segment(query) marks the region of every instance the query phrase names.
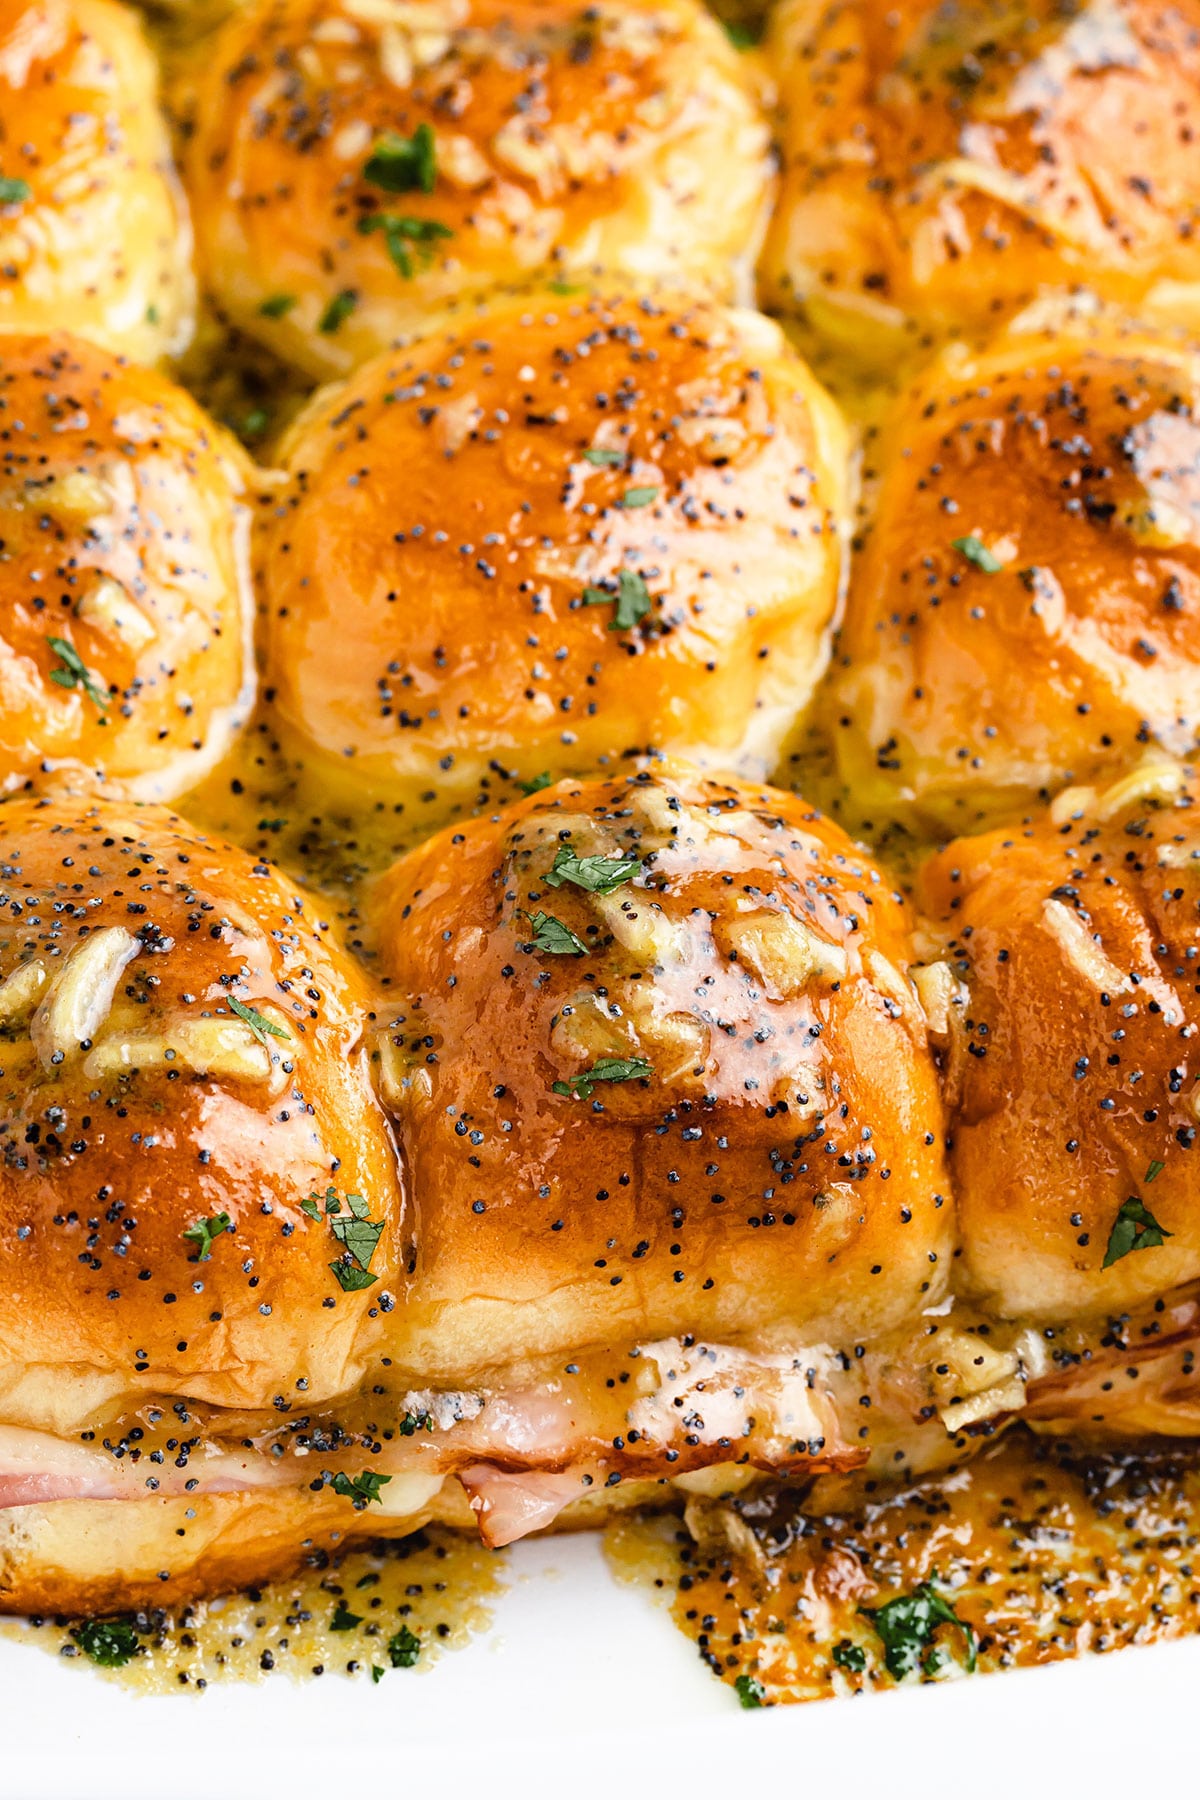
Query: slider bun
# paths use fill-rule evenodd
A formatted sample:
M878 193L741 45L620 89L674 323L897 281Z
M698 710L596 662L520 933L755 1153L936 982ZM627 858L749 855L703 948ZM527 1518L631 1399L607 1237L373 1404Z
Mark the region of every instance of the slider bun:
M922 873L919 895L958 991L943 971L938 982L950 995L944 1018L964 1290L1003 1316L1058 1320L1092 1312L1113 1314L1200 1277L1200 1182L1194 1045L1198 1024L1200 841L1192 793L1177 768L1165 765L1137 771L1109 789L1067 792L1033 824L955 841L932 858ZM1135 1249L1102 1269L1118 1212L1132 1196L1172 1235L1159 1246Z
M902 1320L942 1292L952 1230L936 1078L908 968L908 912L869 857L799 798L764 787L706 780L683 769L646 770L621 780L565 781L497 814L436 835L392 868L375 893L381 964L394 990L384 1043L384 1082L417 1206L416 1261L407 1308L387 1328L408 1338L393 1354L434 1381L472 1378L481 1363L684 1333L710 1342L857 1342ZM580 857L641 858L640 872L607 895L544 879L564 847ZM535 915L545 912L576 936L586 956L533 949ZM602 1081L581 1094L578 1078L603 1059L648 1061L649 1077Z
M768 320L693 300L511 302L468 330L434 337L374 361L308 411L285 448L291 491L273 498L259 545L272 688L279 717L327 792L354 806L382 799L424 826L502 787L505 772L526 778L603 766L631 748L650 746L760 777L768 771L824 660L826 628L837 598L845 514L846 440L838 412ZM626 628L618 629L618 579L642 598Z
M0 1613L98 1616L143 1607L170 1607L207 1595L219 1595L287 1576L310 1560L317 1564L358 1536L406 1535L426 1521L420 1512L391 1521L374 1516L365 1534L353 1509L327 1487L319 1494L299 1489L119 1501L61 1500L0 1511ZM471 1522L463 1498L461 1524Z
M223 313L280 355L316 375L338 374L426 322L432 308L540 272L571 283L596 268L614 270L643 286L659 277L696 276L729 293L757 247L773 189L768 137L745 66L717 23L696 0L660 0L649 13L632 0L568 7L545 0L261 0L238 9L214 40L199 39L181 103L192 124L185 164L205 279ZM434 159L423 174L395 172L387 186L364 175L378 144L433 131ZM360 220L383 212L451 235L400 240L394 257L383 231L360 232ZM334 328L326 309L343 293L350 309Z
M252 698L251 603L245 549L250 514L243 501L250 466L234 441L206 417L190 396L156 373L130 365L78 338L59 333L50 336L0 335L0 792L49 767L87 768L117 779L139 798L169 797L193 783L225 751Z
M1200 172L1190 123L1200 92L1195 0L1168 7L1151 0L1114 0L1102 9L1056 7L1046 0L1006 8L981 0L950 6L928 0L787 0L773 11L765 49L781 98L782 187L760 270L765 305L794 314L839 357L883 371L933 338L984 333L1050 288L1088 287L1112 302L1194 321L1200 314Z
M275 1395L303 1392L313 1404L356 1380L366 1341L401 1260L399 1187L389 1135L367 1077L358 981L313 904L280 875L157 808L15 799L0 805L0 1056L6 1104L0 1129L0 1371L5 1423L63 1431L76 1400L93 1423L105 1404L180 1392L221 1406L270 1407ZM329 1188L363 1196L370 1219L385 1223L371 1267L379 1280L364 1291L344 1292L328 1266L342 1254L327 1218L309 1219L299 1203ZM224 1212L232 1222L204 1261L185 1231ZM276 1028L255 1030L236 1013L235 1001Z
M1195 355L1103 318L1087 330L1010 336L981 356L952 356L934 367L898 407L867 455L877 494L866 542L853 567L847 608L834 658L827 710L841 774L858 807L940 830L963 830L1071 782L1088 781L1152 750L1186 756L1200 733L1200 368Z
M156 66L134 8L104 0L9 0L0 17L0 123L0 274L0 329L45 330L68 320L74 331L144 363L182 347L190 329L193 303L190 232L174 173L166 127L158 106Z

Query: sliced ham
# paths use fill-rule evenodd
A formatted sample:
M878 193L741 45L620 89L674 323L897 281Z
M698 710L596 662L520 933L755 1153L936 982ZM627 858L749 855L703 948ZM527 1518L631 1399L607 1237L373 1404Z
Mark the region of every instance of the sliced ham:
M667 1339L617 1354L620 1382L602 1372L491 1393L413 1393L399 1397L396 1412L426 1419L430 1427L373 1440L369 1451L342 1440L336 1454L318 1450L303 1434L281 1431L274 1421L246 1445L244 1420L228 1428L239 1437L236 1449L210 1434L179 1456L168 1450L154 1462L152 1436L118 1454L97 1445L21 1428L0 1426L0 1509L65 1499L134 1500L300 1487L319 1488L340 1473L356 1476L366 1467L389 1478L379 1494L379 1511L396 1517L418 1512L451 1475L465 1488L485 1543L498 1547L550 1525L570 1501L620 1479L668 1479L729 1463L785 1473L840 1472L862 1465L866 1451L842 1439L825 1383L816 1379L819 1354L769 1355ZM207 1421L211 1434L221 1425L218 1414Z
M475 1464L459 1471L457 1477L466 1491L483 1543L490 1548L501 1548L533 1532L548 1528L571 1501L585 1492L579 1473L507 1473L487 1464Z
M24 1428L0 1426L0 1509L35 1504L61 1499L134 1500L151 1496L243 1491L258 1487L296 1484L296 1474L259 1451L226 1452L216 1445L197 1447L183 1468L176 1467L172 1458L157 1466L146 1456L117 1458L105 1450Z
M66 1499L111 1499L121 1497L113 1486L96 1480L88 1481L75 1476L45 1472L38 1474L0 1476L0 1509L8 1509Z

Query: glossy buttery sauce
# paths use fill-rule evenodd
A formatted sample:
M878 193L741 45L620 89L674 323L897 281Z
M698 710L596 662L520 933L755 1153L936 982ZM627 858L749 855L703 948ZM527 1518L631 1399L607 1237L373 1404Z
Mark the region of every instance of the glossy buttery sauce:
M695 1498L681 1517L620 1515L606 1528L607 1559L619 1579L660 1599L708 1667L750 1707L853 1694L907 1680L942 1680L1183 1636L1200 1624L1200 1451L1171 1447L1137 1456L1083 1451L1014 1431L960 1469L873 1497L856 1512L834 1515L804 1510L803 1496L774 1487L728 1503ZM201 1691L214 1681L341 1675L379 1682L423 1669L491 1624L493 1604L503 1590L504 1558L465 1536L431 1528L401 1543L360 1550L257 1591L194 1604L173 1617L161 1612L130 1614L107 1636L62 1618L0 1622L0 1633L144 1692ZM187 799L188 818L291 870L327 896L350 944L368 958L372 949L358 925L358 897L363 884L423 835L421 820L381 813L364 826L331 815L302 767L289 764L278 749L269 709L261 706L230 759ZM287 372L205 322L177 375L261 457L304 399ZM902 837L883 844L836 790L824 750L801 729L777 779L809 793L882 850L902 882L912 846ZM840 382L840 397L869 432L880 391L868 402Z
M192 1604L175 1617L159 1611L128 1614L106 1638L76 1621L44 1618L0 1623L0 1636L31 1643L76 1666L86 1666L141 1693L202 1691L214 1681L260 1681L275 1675L306 1680L334 1674L378 1682L429 1668L445 1649L459 1647L492 1624L491 1604L502 1590L503 1557L465 1535L431 1528L398 1543L349 1552L326 1567L246 1593Z
M907 1679L932 1680L1041 1664L1189 1635L1200 1627L1200 1456L1188 1446L1134 1456L1095 1453L1015 1432L954 1473L915 1483L843 1515L806 1514L796 1498L777 1491L726 1506L703 1501L688 1508L689 1531L679 1519L618 1519L607 1531L608 1560L620 1578L657 1593L715 1675L736 1687L744 1706L790 1703L892 1686L886 1653L915 1664ZM924 1583L960 1622L931 1616ZM885 1615L884 1608L898 1599L910 1604Z

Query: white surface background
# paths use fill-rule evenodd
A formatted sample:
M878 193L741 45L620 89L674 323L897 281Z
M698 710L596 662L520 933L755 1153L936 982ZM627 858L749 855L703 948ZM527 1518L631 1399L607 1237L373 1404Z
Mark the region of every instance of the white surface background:
M519 1545L510 1558L511 1590L498 1602L496 1630L419 1676L390 1675L379 1685L334 1679L295 1685L284 1679L159 1698L138 1697L31 1648L0 1641L0 1795L5 1800L385 1800L431 1795L491 1800L549 1795L568 1800L677 1800L745 1794L748 1782L772 1781L771 1800L802 1800L816 1792L926 1800L1035 1800L1146 1791L1150 1781L1177 1778L1184 1797L1200 1793L1200 1639L1053 1667L841 1702L744 1712L646 1593L618 1585L607 1572L597 1538L579 1537Z

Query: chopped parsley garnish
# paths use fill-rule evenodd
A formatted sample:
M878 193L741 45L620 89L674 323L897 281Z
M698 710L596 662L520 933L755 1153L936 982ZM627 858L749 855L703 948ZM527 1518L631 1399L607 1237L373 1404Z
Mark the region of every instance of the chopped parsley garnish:
M859 1608L860 1614L869 1620L883 1643L885 1666L894 1679L900 1680L924 1665L926 1673L932 1673L944 1662L939 1656L930 1667L930 1657L923 1658L923 1652L931 1648L935 1632L943 1624L952 1625L962 1633L966 1650L966 1670L975 1672L977 1656L975 1631L972 1626L959 1618L951 1606L927 1580L919 1584L910 1595L902 1595L877 1609Z
M348 1251L347 1255L336 1259L328 1265L344 1292L355 1292L362 1291L376 1283L378 1277L370 1272L366 1266L353 1258L353 1252Z
M548 770L543 772L529 780L518 780L517 785L526 797L542 791L552 785L554 778Z
M367 1202L359 1195L347 1195L347 1202L351 1209L351 1218L335 1218L331 1220L331 1229L335 1237L364 1268L368 1268L384 1227L383 1222L373 1222L367 1216Z
M334 1474L331 1485L335 1494L352 1500L356 1510L363 1511L372 1502L381 1502L381 1488L393 1479L389 1475L367 1470L354 1477L339 1471Z
M272 318L281 318L294 308L297 303L296 296L284 293L270 296L261 303L258 310L261 315Z
M855 1644L848 1638L842 1638L832 1649L832 1660L836 1666L853 1673L862 1673L866 1666L866 1655L864 1650Z
M387 1648L392 1668L412 1668L419 1658L421 1646L419 1637L406 1626L402 1624L399 1629L389 1640Z
M756 1709L762 1707L766 1694L765 1686L756 1678L747 1674L741 1674L735 1678L734 1687L741 1705L745 1709Z
M88 1620L78 1628L77 1637L80 1647L92 1661L102 1667L116 1668L125 1666L139 1650L138 1638L132 1623L124 1618Z
M28 183L21 178L5 177L0 176L0 206L18 205L30 199L32 191Z
M342 1213L342 1202L333 1186L328 1186L323 1197L325 1215L336 1217ZM347 1209L355 1216L361 1216L365 1203L359 1194L346 1194ZM322 1197L313 1195L308 1198L313 1202ZM312 1216L319 1216L315 1212Z
M761 39L761 28L742 21L727 21L723 21L725 30L731 44L740 51L745 51L757 46Z
M644 580L636 574L623 570L618 575L618 590L616 594L606 589L588 586L584 589L583 600L585 605L616 604L615 614L609 625L609 630L627 630L636 625L651 609L651 599Z
M327 1219L334 1237L343 1245L345 1254L328 1265L345 1292L359 1291L374 1284L379 1277L370 1273L370 1264L385 1226L383 1221L375 1222L368 1218L368 1202L361 1194L346 1193L345 1202L349 1217L343 1216L343 1203L335 1188L330 1185L323 1196L312 1194L300 1202L300 1210L314 1220Z
M434 1431L434 1422L431 1414L426 1411L420 1411L416 1413L407 1412L399 1422L397 1428L400 1435L404 1437L409 1437L413 1435L419 1430Z
M973 534L952 540L952 545L970 562L984 572L992 574L1002 571L1003 564L983 542L978 536Z
M1143 1181L1148 1184L1154 1180L1162 1171L1165 1166L1164 1161L1152 1160L1148 1167Z
M376 1664L372 1664L371 1669L371 1676L372 1682L375 1686L384 1678L385 1670L380 1666Z
M349 1609L344 1599L339 1597L332 1617L330 1621L330 1630L337 1632L348 1632L363 1622L361 1616L353 1614Z
M568 282L560 280L553 280L547 283L549 291L560 296L569 296L585 292L585 288L581 284Z
M598 448L589 448L583 452L584 459L595 466L609 466L618 467L624 465L626 458L625 452L616 449Z
M608 1082L613 1083L646 1078L653 1074L653 1066L643 1058L603 1058L593 1064L591 1068L565 1080L553 1082L553 1093L567 1097L576 1096L583 1099L590 1098L595 1083Z
M528 946L532 950L559 955L587 955L587 946L559 919L542 911L538 911L532 914L524 913L534 935Z
M59 659L62 667L50 671L50 679L64 688L73 689L78 685L103 715L110 702L111 693L84 664L76 649L68 640L55 636L48 636L47 641L51 649Z
M652 503L658 496L660 490L658 486L641 486L627 489L620 504L626 509L633 509L642 507Z
M422 121L410 137L390 132L376 142L372 155L363 167L363 178L369 183L390 193L421 192L429 194L434 191L437 175L437 158L434 132L428 123Z
M183 1237L197 1246L197 1255L189 1260L203 1262L211 1258L213 1241L225 1232L233 1229L230 1215L222 1211L210 1217L202 1217L183 1230Z
M633 856L606 857L597 855L578 857L566 844L557 850L552 868L541 877L547 886L557 888L568 882L589 892L609 894L636 875L641 867L641 859Z
M362 1267L358 1267L345 1258L334 1260L329 1266L344 1292L353 1292L362 1291L374 1284L378 1278Z
M230 994L229 1003L232 1010L248 1027L254 1036L268 1050L267 1035L287 1041L291 1041L289 1032L270 1021L255 1009L244 1004Z
M436 241L449 238L454 235L451 229L440 222L384 212L377 212L360 217L357 228L360 234L367 235L378 231L383 233L388 254L394 266L405 279L411 279L414 271L409 246L417 245L426 261L431 253L427 247Z
M1109 1238L1101 1269L1107 1269L1129 1253L1160 1246L1174 1234L1163 1228L1138 1196L1131 1196L1119 1207Z
M319 321L318 328L321 333L328 335L336 333L347 318L353 313L358 303L358 293L352 289L343 289L331 299Z

